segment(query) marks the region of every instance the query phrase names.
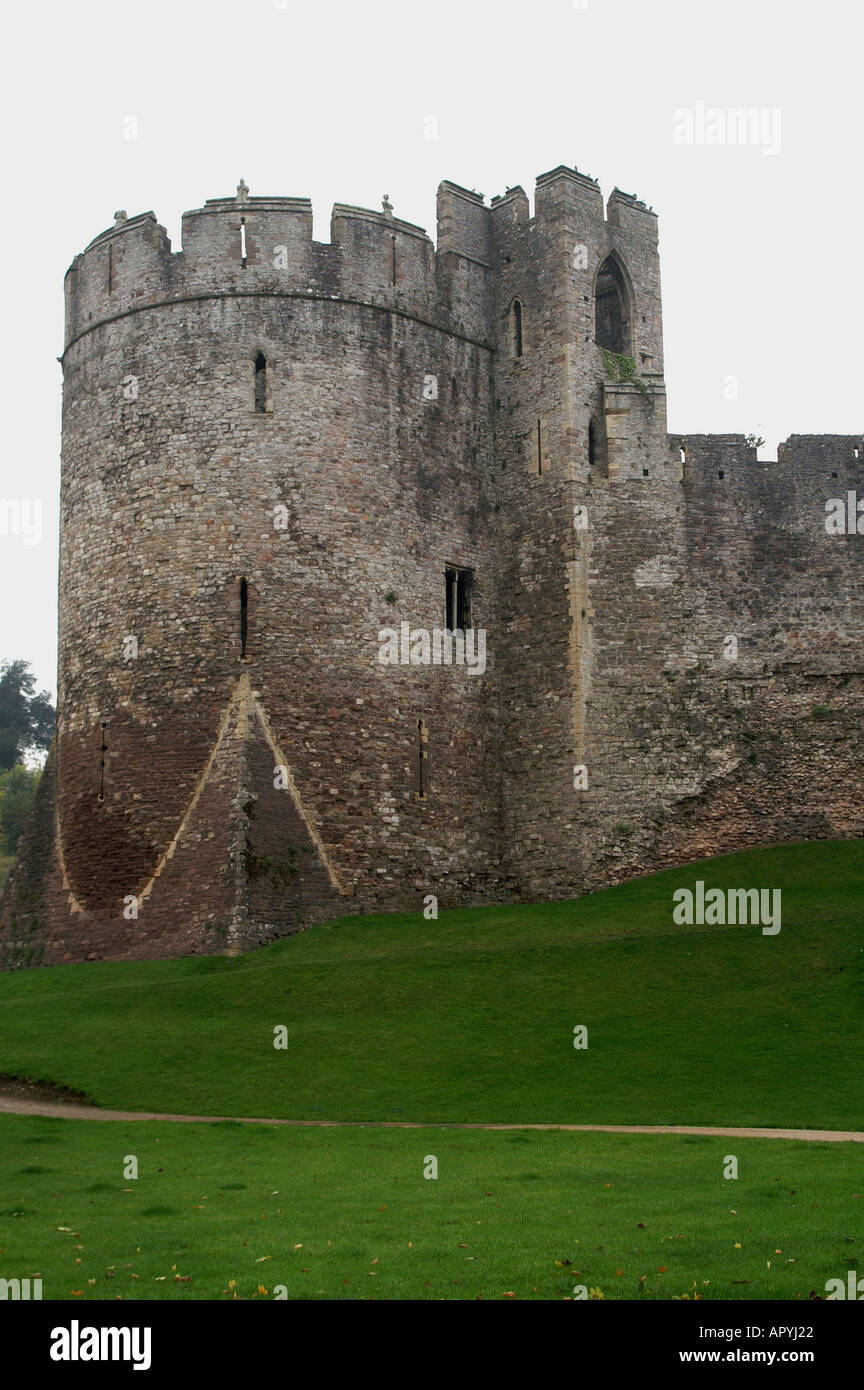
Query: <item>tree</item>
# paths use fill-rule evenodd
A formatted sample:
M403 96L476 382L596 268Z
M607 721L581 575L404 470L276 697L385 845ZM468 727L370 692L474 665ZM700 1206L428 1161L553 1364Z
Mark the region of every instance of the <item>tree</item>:
M29 769L19 765L0 773L0 852L10 856L15 854L18 840L23 830L26 818L32 804L41 774L41 769Z
M5 660L0 663L0 770L8 770L22 762L25 754L49 749L56 718L48 690L35 693L35 677L25 660Z

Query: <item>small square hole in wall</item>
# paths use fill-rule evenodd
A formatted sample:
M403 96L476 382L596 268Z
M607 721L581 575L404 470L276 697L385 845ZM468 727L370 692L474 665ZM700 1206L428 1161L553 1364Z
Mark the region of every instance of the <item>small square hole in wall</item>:
M719 479L723 479L725 475L724 471L725 470L722 469L718 470L718 477Z
M832 472L831 476L833 479L837 479L838 475L838 473L836 472Z
M643 469L642 472L643 477L648 477L649 475L649 470L647 469Z

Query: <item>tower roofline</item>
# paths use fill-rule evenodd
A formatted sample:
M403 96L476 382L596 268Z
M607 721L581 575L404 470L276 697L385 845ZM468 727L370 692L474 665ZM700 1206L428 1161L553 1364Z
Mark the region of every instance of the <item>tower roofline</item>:
M539 187L560 178L567 178L594 188L599 188L599 181L581 172L575 167L560 165L536 177L536 186Z

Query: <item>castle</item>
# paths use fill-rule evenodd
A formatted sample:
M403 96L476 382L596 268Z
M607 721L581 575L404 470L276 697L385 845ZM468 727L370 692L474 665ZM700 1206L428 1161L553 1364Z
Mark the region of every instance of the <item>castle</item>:
M596 181L561 166L537 179L534 216L521 186L491 200L445 181L438 191L438 246L384 202L381 212L336 204L329 243L314 242L308 199L251 196L246 186L183 216L182 250L176 253L152 213L117 220L76 257L66 277L57 735L0 909L0 958L5 966L240 950L351 912L459 905L568 897L654 869L755 844L864 834L859 728L864 707L864 538L826 530L826 505L864 489L861 438L794 436L766 463L743 436L667 435L657 220L646 204L616 189L605 206ZM485 665L430 660L426 632L484 634ZM382 660L382 633L399 634L400 658Z

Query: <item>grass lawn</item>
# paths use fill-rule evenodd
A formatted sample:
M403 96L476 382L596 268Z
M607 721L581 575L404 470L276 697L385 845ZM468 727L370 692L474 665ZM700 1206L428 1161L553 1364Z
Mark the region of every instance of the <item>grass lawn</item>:
M864 1157L861 1146L697 1137L500 1132L291 1129L221 1125L85 1122L5 1116L0 1118L0 1263L4 1277L42 1277L44 1299L272 1299L281 1285L290 1299L436 1299L567 1298L578 1284L609 1299L801 1299L861 1264ZM733 1152L740 1162L737 1181L722 1178L724 1157ZM130 1154L138 1158L139 1179L124 1180L122 1167ZM438 1179L423 1179L424 1160L433 1154L438 1160Z
M65 1083L107 1107L266 1117L458 1121L719 1124L859 1129L864 1123L864 842L796 845L749 852L669 871L576 901L447 912L433 923L416 914L345 919L234 959L211 957L144 963L94 963L0 975L0 1072ZM781 888L783 914L780 935L763 936L759 927L674 926L671 892L699 878L710 886ZM573 1049L573 1029L588 1026L588 1050ZM274 1027L287 1027L287 1050L274 1050Z

